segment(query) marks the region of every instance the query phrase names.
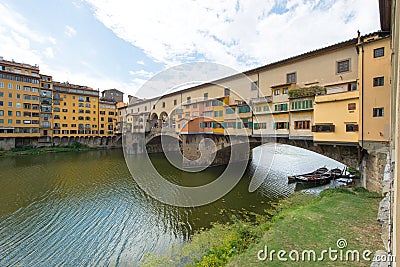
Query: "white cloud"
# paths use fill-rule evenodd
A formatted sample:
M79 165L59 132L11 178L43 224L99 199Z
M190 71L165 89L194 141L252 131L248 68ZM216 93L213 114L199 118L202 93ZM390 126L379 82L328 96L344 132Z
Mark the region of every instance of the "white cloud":
M141 65L145 65L145 62L141 60L140 60L136 62L137 64Z
M44 54L46 57L51 59L54 58L54 53L52 48L51 47L47 47L44 52Z
M65 33L68 37L72 37L76 35L77 31L72 27L68 25L66 25L65 28Z
M77 70L75 67L72 71L66 65L62 66L59 64L53 65L49 65L50 59L55 59L54 46L57 42L55 38L40 31L36 31L29 26L29 21L23 16L11 7L7 5L0 3L0 39L1 47L0 56L7 60L14 60L17 62L24 62L32 65L36 64L40 65L40 72L43 74L52 75L54 80L63 82L68 81L72 83L90 86L97 89L103 90L109 88L117 88L122 90L128 94L133 94L135 89L140 87L145 82L139 79L132 79L132 81L126 82L109 78L88 63L83 61L80 62L85 69Z
M119 37L142 49L148 56L169 66L199 57L237 68L246 68L271 62L351 38L355 37L357 29L364 33L377 30L379 26L378 13L378 1L352 0L308 0L268 1L256 0L252 1L238 0L227 1L221 0L191 1L181 0L159 1L146 1L134 2L126 0L85 0L93 7L96 17ZM286 10L286 12L273 12L276 6Z
M129 71L129 74L136 76L145 77L145 78L149 78L155 75L154 74L153 72L149 72L144 70L140 70L138 71Z

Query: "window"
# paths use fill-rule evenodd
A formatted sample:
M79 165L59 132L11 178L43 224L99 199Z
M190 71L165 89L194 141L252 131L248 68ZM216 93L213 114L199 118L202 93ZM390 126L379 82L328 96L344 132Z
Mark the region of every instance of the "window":
M329 124L325 124L327 125L320 124L322 125L316 125L312 126L312 132L334 132L335 130L335 125Z
M375 87L380 86L384 86L384 77L376 77L374 78L373 79L373 86Z
M62 109L62 112L68 112L68 110L66 109Z
M0 92L0 97L4 97L4 93L2 92Z
M275 122L274 125L274 129L279 129L277 130L282 129L289 129L289 123L287 122Z
M165 102L162 102L162 108L165 108L166 104L165 106Z
M296 74L294 71L293 73L289 73L286 75L287 81L287 83L296 83Z
M286 103L284 104L276 104L275 107L275 111L287 111L287 106L288 104Z
M4 88L4 82L0 82L0 88Z
M348 91L353 91L357 90L357 83L349 83L348 86Z
M8 102L8 107L12 107L12 105L13 107L12 102Z
M68 124L62 124L62 127L68 127Z
M191 97L189 97L191 96L187 97L187 103L190 104L191 102Z
M18 94L16 95L17 99L20 99L22 97L20 96L22 95Z
M275 96L280 95L280 89L276 89L275 88L274 93Z
M204 100L208 100L208 93L204 93Z
M174 106L178 105L177 104L177 100L175 98L174 102ZM147 106L145 106L145 112L147 110Z
M16 105L17 108L21 108L21 103L17 102Z
M0 106L3 106L4 105L3 101L0 101Z
M12 111L8 111L8 116L12 116Z
M12 124L13 119L12 121L12 119L8 119L8 124Z
M16 90L20 90L21 89L20 85L16 85Z
M238 113L245 113L250 112L250 106L246 105L242 106L239 106L238 109Z
M258 88L258 81L255 81L251 83L251 90L257 90Z
M4 110L0 110L0 116L4 116Z
M383 117L384 115L384 108L373 108L373 117Z
M230 96L230 88L225 88L224 91L224 96Z
M348 110L351 111L356 110L356 103L349 103L348 106Z
M10 83L8 83L8 89L13 89L13 85Z
M291 102L291 109L293 110L297 110L304 109L313 108L313 101L311 100L299 100L301 101L297 101Z
M346 132L357 132L359 127L358 128L358 124L346 124Z
M266 123L254 123L254 128L255 130L262 129L266 129L267 125Z
M288 94L288 88L283 88L283 94Z
M374 50L374 58L383 57L384 55L384 47L379 48L375 49Z
M222 106L222 102L221 101L217 99L218 100L213 100L212 102L212 106Z
M346 60L338 61L337 64L337 73L339 73L348 72L350 69L350 60L348 59Z
M235 113L235 109L233 108L226 108L226 114L234 114Z
M294 129L310 129L310 121L295 121L294 124Z

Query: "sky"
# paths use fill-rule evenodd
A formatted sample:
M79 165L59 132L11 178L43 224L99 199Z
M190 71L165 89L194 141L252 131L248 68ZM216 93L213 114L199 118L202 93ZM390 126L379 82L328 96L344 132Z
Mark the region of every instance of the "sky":
M180 64L199 62L217 63L239 71L244 71L283 59L356 37L358 29L363 35L380 29L379 21L378 0L179 0L158 1L150 0L143 1L133 0L41 0L37 1L21 0L0 0L0 55L6 60L12 60L39 66L42 74L53 75L53 80L88 86L101 90L116 88L128 94L134 95L143 84L156 74Z

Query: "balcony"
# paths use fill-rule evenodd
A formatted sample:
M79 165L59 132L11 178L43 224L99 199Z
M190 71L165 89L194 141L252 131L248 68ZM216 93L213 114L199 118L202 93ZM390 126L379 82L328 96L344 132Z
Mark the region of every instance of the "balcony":
M292 99L297 98L301 98L319 95L325 95L326 93L326 88L321 86L310 86L312 87L307 87L296 89L292 89L288 91L289 97L290 98Z
M42 128L48 129L51 128L51 124L49 123L47 124L43 123L39 126Z
M267 96L263 97L257 98L253 98L249 101L254 104L265 103L271 103L272 101L272 96Z

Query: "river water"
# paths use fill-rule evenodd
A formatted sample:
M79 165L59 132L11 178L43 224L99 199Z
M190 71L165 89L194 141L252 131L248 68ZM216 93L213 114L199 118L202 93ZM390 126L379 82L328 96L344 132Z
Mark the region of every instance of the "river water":
M142 261L146 253L165 253L174 244L186 242L194 232L204 227L209 227L212 222L225 222L230 220L231 215L241 216L245 212L262 213L270 204L280 198L290 195L296 189L294 184L287 184L287 175L311 171L322 166L343 168L341 164L333 160L305 150L280 144L275 148L269 144L253 149L253 159L243 177L234 189L221 199L208 205L195 208L180 208L163 204L147 195L132 178L126 165L122 151L118 150L75 152L0 158L0 266L83 266L106 265L117 266L136 265ZM211 181L223 171L225 167L213 167L199 173L185 174L169 165L166 159L160 155L152 155L151 160L160 172L179 182L192 181ZM264 171L259 172L257 179L262 179L261 185L255 192L249 193L249 184L254 171L257 167ZM269 153L276 153L272 166L263 166L263 157Z

